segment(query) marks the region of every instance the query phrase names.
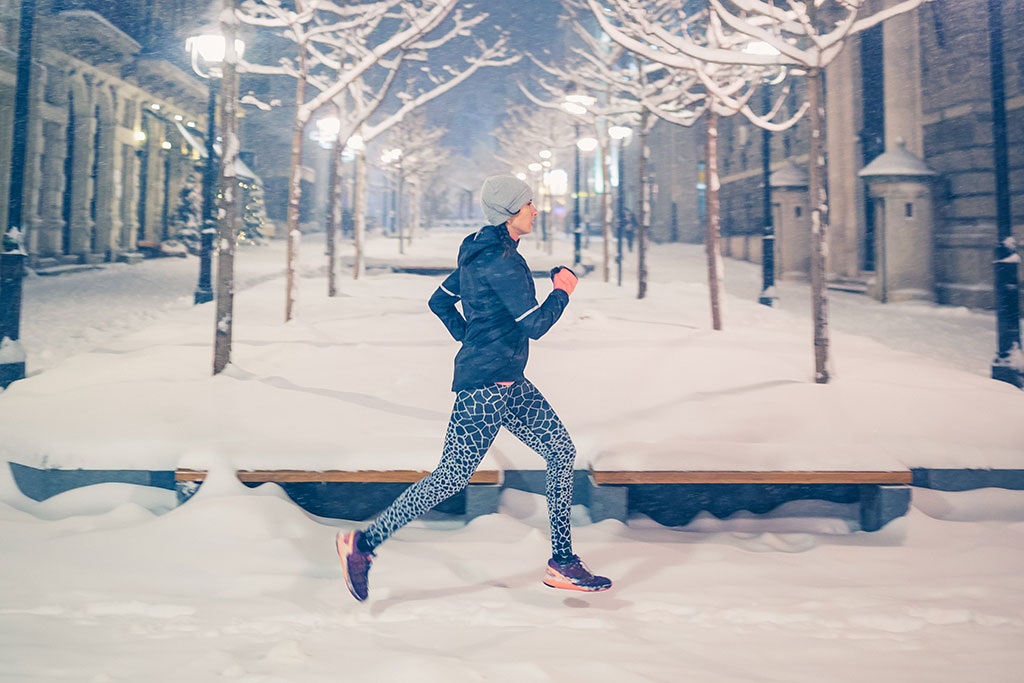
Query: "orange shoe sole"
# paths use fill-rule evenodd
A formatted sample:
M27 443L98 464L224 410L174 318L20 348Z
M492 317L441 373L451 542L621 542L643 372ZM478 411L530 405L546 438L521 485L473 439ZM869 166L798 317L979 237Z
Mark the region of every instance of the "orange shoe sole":
M549 571L542 582L550 588L566 590L572 590L584 592L601 592L609 589L612 586L590 588L590 587L580 586L571 582L564 576L553 571Z

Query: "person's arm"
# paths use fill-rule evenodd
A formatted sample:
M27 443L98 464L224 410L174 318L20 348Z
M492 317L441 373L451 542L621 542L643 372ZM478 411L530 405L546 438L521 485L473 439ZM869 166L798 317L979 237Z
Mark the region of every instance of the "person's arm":
M486 271L486 278L488 283L519 326L532 339L538 339L546 333L559 318L569 302L569 292L559 288L553 289L544 302L539 304L531 291L527 278L531 277L529 273L524 271L520 264L509 258L497 257Z
M460 292L460 281L459 270L455 269L435 291L430 298L428 304L432 312L437 315L456 341L462 341L465 335L466 321L455 305L461 299Z

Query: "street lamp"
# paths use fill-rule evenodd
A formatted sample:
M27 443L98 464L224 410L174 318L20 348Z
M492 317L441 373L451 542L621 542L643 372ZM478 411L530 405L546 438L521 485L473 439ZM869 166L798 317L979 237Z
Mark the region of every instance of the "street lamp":
M185 48L190 55L193 70L200 77L209 80L208 121L206 148L207 157L202 180L203 202L199 281L194 296L194 304L206 303L213 299L211 280L211 264L214 238L216 234L217 165L214 146L216 139L216 101L220 80L223 75L222 65L226 50L225 39L221 34L212 29L186 39ZM244 53L245 43L240 39L235 39L235 51L240 59Z
M382 153L381 158L382 164L393 166L397 169L397 177L396 186L393 192L394 199L391 202L394 213L394 225L397 229L399 241L399 253L404 255L404 232L401 211L401 198L403 190L404 176L402 163L403 151L398 148L393 148Z
M775 291L775 237L772 208L770 177L771 171L771 131L767 128L762 128L762 194L763 216L762 251L762 290L759 297L759 303L771 307L777 297ZM767 117L772 111L770 86L780 84L786 77L786 67L779 67L777 71L770 71L761 77L762 115ZM743 47L743 53L754 55L775 56L781 54L775 47L764 41L752 41Z
M618 286L622 286L623 254L623 242L626 222L624 197L625 197L624 183L625 173L625 157L624 150L633 131L628 127L622 126L611 126L608 131L610 137L619 142L617 180L617 207L618 217L617 240L617 280Z
M582 243L580 225L580 177L581 167L580 156L581 146L579 123L574 121L574 138L578 141L574 153L575 169L574 186L574 217L573 221L574 233L574 254L573 265L578 266L582 261ZM587 107L591 106L597 102L596 98L577 92L566 95L561 107L570 114L576 117L581 117L586 115L588 111Z
M0 389L4 389L13 382L24 378L26 373L25 353L19 341L20 327L22 283L26 255L22 243L24 232L22 224L25 170L26 166L32 69L32 45L36 13L34 0L23 0L21 4L12 127L11 168L9 179L7 229L0 228Z
M997 241L994 254L994 287L997 327L997 351L991 367L991 377L1024 389L1024 360L1021 349L1020 289L1019 274L1020 257L1013 231L1013 216L1008 145L1002 7L1000 0L988 0L988 24L990 39L990 85L992 112L993 161L995 190Z

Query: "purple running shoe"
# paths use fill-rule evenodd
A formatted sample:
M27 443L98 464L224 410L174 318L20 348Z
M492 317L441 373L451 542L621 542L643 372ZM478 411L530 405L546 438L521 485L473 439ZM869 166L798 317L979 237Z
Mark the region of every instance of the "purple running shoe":
M574 555L568 561L560 563L553 558L549 560L543 584L553 588L591 592L605 591L612 586L612 581L605 577L597 576L591 573L578 556Z
M368 573L375 556L372 552L366 553L359 550L357 544L363 532L357 531L351 531L343 535L340 531L336 537L336 546L347 586L352 595L359 601L365 601L368 596Z

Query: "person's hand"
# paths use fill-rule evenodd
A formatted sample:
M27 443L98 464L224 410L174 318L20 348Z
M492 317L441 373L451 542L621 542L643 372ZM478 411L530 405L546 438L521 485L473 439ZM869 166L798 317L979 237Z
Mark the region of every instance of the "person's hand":
M554 288L564 290L568 295L572 294L578 282L578 278L572 270L563 266L552 269L552 277Z

